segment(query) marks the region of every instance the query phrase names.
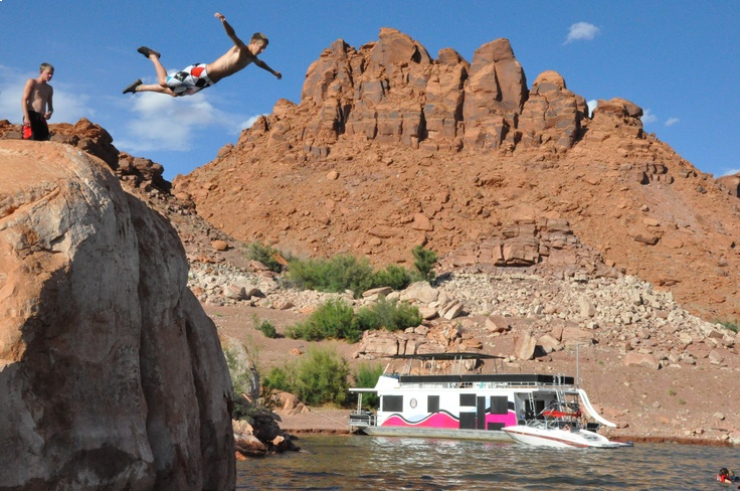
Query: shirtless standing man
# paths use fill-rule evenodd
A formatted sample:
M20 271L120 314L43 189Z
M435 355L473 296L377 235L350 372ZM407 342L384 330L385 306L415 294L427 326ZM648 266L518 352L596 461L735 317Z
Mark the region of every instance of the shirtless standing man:
M26 83L23 93L21 103L23 111L23 139L28 139L40 141L49 140L49 132L46 120L50 119L53 112L53 105L52 101L53 87L47 83L52 79L54 72L53 66L47 63L40 64L40 75L35 79L29 79Z
M194 64L169 77L159 58L161 54L147 47L141 47L137 50L154 63L158 79L158 84L144 85L140 79L136 81L123 90L123 94L138 92L156 92L170 95L174 97L194 94L241 70L251 63L271 73L279 79L283 76L272 69L265 63L256 57L267 48L268 39L260 33L254 33L248 46L238 38L233 28L219 12L214 16L221 21L227 34L234 44L228 51L214 62L207 64Z

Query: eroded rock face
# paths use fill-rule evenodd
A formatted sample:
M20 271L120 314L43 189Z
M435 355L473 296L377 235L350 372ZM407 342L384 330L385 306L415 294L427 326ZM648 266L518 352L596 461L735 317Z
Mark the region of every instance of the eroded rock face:
M522 143L536 146L553 141L558 149L570 149L580 136L582 125L588 116L587 104L584 98L575 94L567 89L565 81L561 75L553 71L546 71L539 75L535 81L529 93L529 98L524 105L519 127L522 134Z
M459 149L463 141L473 147L496 148L516 126L517 116L521 111L528 93L524 71L515 57L508 39L496 39L475 51L472 66L451 48L440 50L437 60L433 60L421 44L395 29L382 28L377 42L368 43L357 50L339 39L322 53L321 57L309 67L303 87L301 105L296 109L313 114L300 135L308 153L318 156L326 156L328 146L341 134L353 135L386 144L400 144L417 148L423 140L434 150L440 148ZM288 125L277 124L273 131L279 132L284 140Z
M0 489L226 489L234 487L233 440L229 410L231 383L215 329L186 285L188 267L180 241L171 225L137 198L124 192L115 176L104 163L66 144L8 141L0 143L0 394Z
M515 57L509 41L505 39L498 39L480 47L475 51L468 81L465 90L465 101L463 110L465 123L465 143L476 147L497 148L516 126L517 115L520 113L527 96L526 78L523 69Z
M174 180L176 196L186 196L200 216L239 241L260 241L299 255L325 257L347 253L367 256L377 266L393 263L411 265L411 249L419 244L438 253L444 266L438 272L454 269L494 272L503 267L583 280L618 274L634 275L672 291L683 306L707 319L733 319L740 313L740 257L736 243L739 228L738 177L718 181L699 171L656 136L643 131L641 107L623 99L600 100L591 117L583 97L569 91L562 76L552 70L540 73L528 91L524 74L507 40L499 38L477 49L470 64L451 48L442 49L434 61L419 43L399 31L383 29L378 40L355 49L339 39L308 69L300 103L278 100L271 115L260 119L212 162Z

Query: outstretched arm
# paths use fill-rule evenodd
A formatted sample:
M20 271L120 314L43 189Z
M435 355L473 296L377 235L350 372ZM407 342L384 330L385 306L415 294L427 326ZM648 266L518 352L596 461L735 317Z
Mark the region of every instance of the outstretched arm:
M47 111L44 115L44 118L48 120L49 119L51 118L53 111L53 103L52 99L53 97L53 90L50 86L50 92L47 101Z
M219 13L215 13L215 17L221 21L223 25L227 35L234 43L238 47L244 47L243 41L237 37L235 31L232 26L228 23L223 15Z
M261 60L255 57L254 64L257 66L273 74L279 81L282 77L282 76L280 72L275 71L271 68L264 62Z
M29 110L30 100L32 96L32 92L34 87L34 79L29 79L26 84L22 96L22 101L21 101L24 118L24 124L30 126Z

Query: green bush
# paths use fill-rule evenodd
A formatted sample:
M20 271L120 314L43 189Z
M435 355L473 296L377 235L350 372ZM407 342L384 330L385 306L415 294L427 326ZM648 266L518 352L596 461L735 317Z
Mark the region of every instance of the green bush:
M289 380L289 375L285 368L273 367L262 379L262 386L268 389L290 392L292 392L292 386Z
M413 274L401 266L395 265L389 265L382 269L374 271L368 260L364 258L359 259L351 255L339 255L327 260L320 260L310 259L306 260L294 259L290 261L287 281L296 287L326 292L340 293L350 289L356 298L369 289L379 287L390 287L396 290L405 289L416 278L429 281L429 277L434 277L431 267L437 259L436 253L419 248L415 254L417 271Z
M291 363L286 364L284 368L273 367L263 381L263 386L270 389L286 391L295 395L306 404L315 406L328 403L342 405L348 400L348 377L350 373L348 362L335 351L330 349L320 349L311 347L305 356Z
M379 364L375 364L363 363L358 366L357 370L353 375L355 382L355 386L359 388L375 388L379 378L383 373L383 367ZM368 409L377 409L379 406L379 398L377 393L362 393L362 407Z
M284 266L275 258L280 255L281 255L279 251L271 247L258 242L249 243L247 254L248 259L259 261L272 271L278 273L282 272Z
M415 259L414 266L422 280L432 283L435 278L435 274L433 270L433 267L438 258L437 254L433 251L425 249L421 246L416 245L412 250L412 253Z
M733 322L727 321L718 321L717 323L721 325L727 329L735 333L738 333L739 329L739 327L737 321Z
M289 282L301 288L327 292L343 292L350 289L357 298L363 292L372 288L374 275L372 267L366 258L358 259L351 255L339 255L327 260L301 260L295 259L290 262L288 278Z
M402 290L408 287L412 281L411 275L409 273L406 269L397 265L389 265L383 269L378 271L373 275L372 282L372 288L383 287L390 287L394 290Z
M275 326L270 322L266 320L260 321L256 314L253 318L255 327L260 331L267 337L273 339L278 337L278 335Z
M355 316L353 307L341 299L332 299L321 305L313 312L305 322L297 324L288 328L287 335L294 339L304 339L308 341L315 341L327 338L340 339L347 339L353 342L359 341L362 333L358 331L354 321Z
M367 307L363 307L355 314L354 309L341 299L330 300L318 307L305 322L289 326L286 330L286 335L293 339L303 339L309 341L316 341L328 338L339 339L345 339L349 342L354 343L360 340L364 331L384 328L390 331L401 330L421 324L422 318L417 308L404 302L388 301L382 296L377 302Z
M403 330L409 327L416 327L421 323L422 319L417 307L411 305L404 302L397 302L396 300L388 301L382 296L377 302L367 307L363 307L357 312L356 321L357 327L360 332L384 328L389 331Z
M295 393L301 401L310 405L318 405L328 403L343 405L348 399L348 386L349 367L347 361L334 350L310 348L305 357L297 360L295 371Z

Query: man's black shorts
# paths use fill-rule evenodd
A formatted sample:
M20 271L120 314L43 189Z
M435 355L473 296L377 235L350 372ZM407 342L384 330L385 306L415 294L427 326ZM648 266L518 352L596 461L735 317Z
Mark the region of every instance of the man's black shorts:
M31 130L31 136L27 138L24 133L24 139L27 139L38 141L45 141L50 139L50 135L47 123L43 115L35 111L29 110L29 115Z

